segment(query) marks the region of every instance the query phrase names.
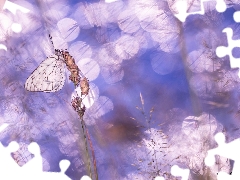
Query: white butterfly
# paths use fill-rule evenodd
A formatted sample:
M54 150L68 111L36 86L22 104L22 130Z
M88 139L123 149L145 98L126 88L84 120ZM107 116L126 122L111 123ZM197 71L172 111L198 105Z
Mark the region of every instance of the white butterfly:
M58 50L60 49L55 49L55 54L47 58L47 59L40 63L40 64L32 73L28 78L25 83L25 89L29 91L51 92L55 92L61 90L64 85L65 81L65 64L70 73L69 79L73 82L75 86L79 86L79 84L82 91L81 96L83 95L87 95L89 91L89 83L87 79L83 74L76 64L74 58L70 55L68 51ZM52 38L49 34L49 36L53 46ZM83 78L81 81L81 77Z
M25 89L29 91L53 92L55 92L61 90L64 85L65 81L65 65L64 58L62 54L63 53L54 53L56 54L49 57L40 64L32 73L28 78L25 83ZM56 52L61 52L59 51L58 51Z

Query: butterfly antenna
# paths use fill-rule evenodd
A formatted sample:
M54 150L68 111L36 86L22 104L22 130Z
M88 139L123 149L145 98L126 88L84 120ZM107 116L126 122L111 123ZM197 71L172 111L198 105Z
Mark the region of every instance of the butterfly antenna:
M53 48L55 52L55 54L57 50L54 48L54 44L52 39L53 39L51 35L49 33L49 38L51 43L52 43Z

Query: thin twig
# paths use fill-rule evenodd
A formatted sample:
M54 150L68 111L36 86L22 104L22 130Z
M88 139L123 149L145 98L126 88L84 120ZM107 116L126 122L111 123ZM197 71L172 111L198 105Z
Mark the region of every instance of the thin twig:
M86 150L88 162L88 167L90 175L91 179L92 178L91 165L89 154L87 140L85 132L85 125L83 119L83 117L80 117L82 127L84 138L84 139Z
M90 157L88 148L88 144L89 144L91 151L93 160L93 164L96 180L98 180L98 175L96 161L95 155L90 137L87 130L86 126L83 119L83 116L85 112L85 108L84 104L82 108L81 104L82 106L82 95L88 95L89 89L89 85L88 81L86 77L85 78L84 76L82 81L80 77L78 72L77 74L74 74L74 78L70 78L70 79L74 84L76 90L79 84L82 91L81 93L81 97L78 96L78 94L72 102L72 105L75 111L77 111L81 121L84 138L87 153L88 163L88 167L91 179L92 178L91 164ZM77 71L80 72L82 72L81 71L76 64ZM72 77L72 71L68 68L68 71L69 69L71 73L70 77ZM73 58L71 57L73 63L75 64L75 62ZM79 80L79 83L76 83L75 79ZM70 59L68 57L66 58Z
M88 139L92 154L94 166L95 176L96 174L96 180L98 180L98 175L97 171L96 160L94 151L90 137L87 128L86 130L86 134Z

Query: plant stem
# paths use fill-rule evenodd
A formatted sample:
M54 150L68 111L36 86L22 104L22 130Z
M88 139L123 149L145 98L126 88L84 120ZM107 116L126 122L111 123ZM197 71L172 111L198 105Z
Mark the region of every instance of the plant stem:
M98 174L97 170L95 154L93 148L92 144L88 131L84 122L83 117L85 110L85 108L83 112L79 112L78 110L78 114L80 118L83 132L85 145L86 149L87 156L88 162L88 168L90 175L91 179L93 179L92 171L91 166L91 161L89 153L88 144L89 144L91 151L93 160L93 164L95 175L96 180L98 180ZM74 82L75 88L77 88L77 86ZM82 104L82 98L81 100L81 104ZM81 105L80 106L81 109Z
M81 123L84 137L84 139L86 150L88 162L88 169L90 174L90 178L92 178L91 163L89 154L87 140L85 130L85 124L83 120L83 118L84 117L80 116Z
M94 167L95 174L96 178L96 180L98 180L98 175L97 171L96 160L94 151L90 137L88 132L86 128L86 132L89 143L91 150L93 159Z

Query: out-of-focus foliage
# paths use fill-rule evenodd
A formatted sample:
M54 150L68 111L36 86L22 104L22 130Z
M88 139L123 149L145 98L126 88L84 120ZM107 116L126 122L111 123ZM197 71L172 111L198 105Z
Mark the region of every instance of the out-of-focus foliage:
M226 36L221 32L224 27L232 27L234 38L238 39L239 24L234 23L232 19L233 12L239 9L239 3L235 1L225 1L229 8L223 13L218 13L215 9L215 1L204 3L205 15L190 15L183 24L173 15L177 13L175 5L176 1L141 0L117 1L110 3L95 0L90 1L44 0L29 1L17 0L12 2L29 9L28 13L17 10L15 14L6 9L0 13L0 43L6 46L8 50L0 49L0 123L8 123L9 127L0 134L0 141L6 145L11 141L16 140L22 147L12 155L21 166L31 158L31 154L26 151L26 145L33 141L39 143L44 160L43 167L45 171L59 171L58 162L64 158L70 160L71 166L66 172L68 176L75 180L88 173L87 158L81 124L77 114L71 107L71 99L82 92L78 89L74 90L72 83L68 79L69 73L64 74L66 78L63 89L55 93L29 92L24 89L24 83L34 69L57 49L68 49L82 72L90 81L90 93L83 101L87 108L83 118L87 127L88 131L96 157L99 179L152 179L159 175L172 179L177 179L170 174L170 169L172 165L176 164L183 168L189 168L193 179L211 177L213 180L221 169L216 165L212 168L207 169L203 161L207 151L216 145L213 139L214 132L224 131L229 139L239 138L239 79L236 70L230 68L228 57L218 58L214 52L218 46L227 45ZM188 0L187 5L188 12L198 11L200 7L200 1L194 0ZM231 172L231 163L220 158L219 163L226 171ZM19 23L23 29L18 34L12 30L13 23ZM143 107L138 107L140 112L136 110L135 106L141 103ZM48 37L49 33L53 38L53 46ZM139 101L139 92L143 93ZM238 55L237 48L234 53Z

